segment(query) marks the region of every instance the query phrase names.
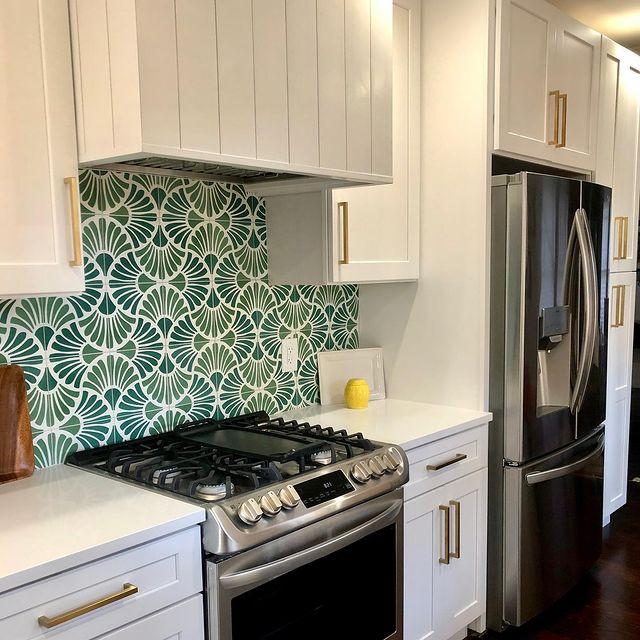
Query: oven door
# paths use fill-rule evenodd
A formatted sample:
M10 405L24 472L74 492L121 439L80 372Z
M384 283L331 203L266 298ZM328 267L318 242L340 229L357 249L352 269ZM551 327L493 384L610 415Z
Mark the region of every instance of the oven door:
M207 560L207 569L210 640L255 640L324 639L332 637L351 637L363 640L402 639L403 495L400 489L223 561Z

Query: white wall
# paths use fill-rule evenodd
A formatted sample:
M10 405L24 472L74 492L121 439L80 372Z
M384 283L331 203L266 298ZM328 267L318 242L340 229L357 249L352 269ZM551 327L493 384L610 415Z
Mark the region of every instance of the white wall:
M487 408L488 367L489 207L490 160L489 145L493 98L493 69L494 0L422 0L422 115L421 256L420 279L419 283L362 285L360 289L360 346L383 346L388 396L479 409Z

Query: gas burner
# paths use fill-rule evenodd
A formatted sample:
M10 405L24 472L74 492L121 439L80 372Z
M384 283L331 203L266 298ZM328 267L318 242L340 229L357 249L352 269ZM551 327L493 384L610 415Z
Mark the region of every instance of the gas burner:
M173 480L181 474L181 471L175 466L173 467L158 469L154 470L151 477L152 483L155 485L161 484L159 483L170 485Z
M312 461L320 465L326 465L330 464L333 460L332 451L329 449L324 449L320 451L311 455Z
M206 501L217 501L227 497L227 487L225 483L215 484L199 484L196 489L195 493L195 497ZM230 486L230 494L233 495L235 491L235 487L232 483Z

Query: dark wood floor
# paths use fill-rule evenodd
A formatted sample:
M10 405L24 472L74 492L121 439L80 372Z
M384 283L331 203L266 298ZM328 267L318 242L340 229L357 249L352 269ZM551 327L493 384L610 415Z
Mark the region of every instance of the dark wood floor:
M640 483L629 482L628 491L628 504L612 516L611 524L606 528L602 555L596 566L570 594L550 610L524 627L498 635L490 634L488 638L506 640L640 640ZM629 471L630 480L640 476L640 390L633 393Z

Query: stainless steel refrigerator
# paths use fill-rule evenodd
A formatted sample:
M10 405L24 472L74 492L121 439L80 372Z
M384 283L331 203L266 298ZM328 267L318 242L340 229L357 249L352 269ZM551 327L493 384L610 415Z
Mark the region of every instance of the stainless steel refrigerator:
M611 189L584 181L530 173L492 178L490 407L495 417L490 429L488 601L488 626L495 630L523 624L566 594L595 563L602 549L603 459L606 393L606 349L609 225Z

